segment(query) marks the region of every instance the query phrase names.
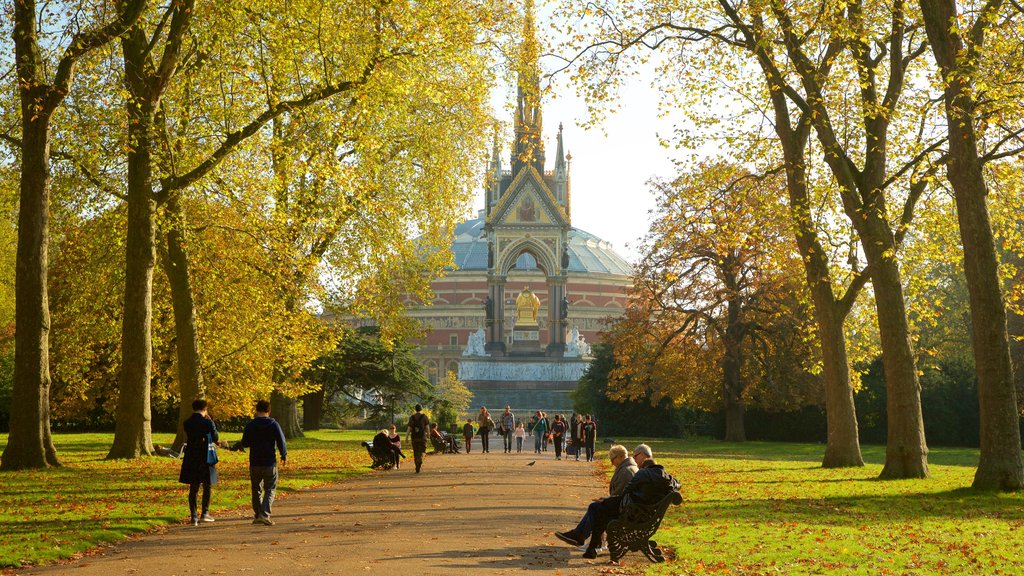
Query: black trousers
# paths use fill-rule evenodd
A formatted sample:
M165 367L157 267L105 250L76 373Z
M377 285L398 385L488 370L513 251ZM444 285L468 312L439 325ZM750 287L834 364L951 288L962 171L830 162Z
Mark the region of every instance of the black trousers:
M594 512L593 521L593 530L588 548L596 549L600 546L602 538L609 522L619 517L621 501L621 496L614 496L595 503L591 504L590 510Z
M481 431L480 434L482 446L482 452L489 452L489 431Z
M554 435L553 437L554 449L556 458L560 458L562 453L562 448L564 437L561 435Z
M417 471L420 470L427 447L427 442L426 438L418 439L413 437L412 441L414 456L415 467Z
M208 514L212 490L210 481L206 481L201 483L194 483L189 485L188 503L191 517L197 517L197 497L200 486L203 488L202 503L202 514Z

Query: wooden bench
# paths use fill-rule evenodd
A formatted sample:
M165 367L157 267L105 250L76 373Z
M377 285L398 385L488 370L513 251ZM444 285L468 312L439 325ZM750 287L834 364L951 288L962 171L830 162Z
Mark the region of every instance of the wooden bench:
M640 551L651 561L656 563L664 562L665 558L655 541L649 540L657 531L670 505L678 505L683 502L680 492L674 491L652 506L632 504L620 513L619 518L609 522L606 531L609 551L612 562L617 562L629 551Z
M363 441L362 445L366 448L368 453L372 460L371 469L379 469L388 470L392 468L394 464L391 451L390 450L386 453L380 453L374 450L372 442Z

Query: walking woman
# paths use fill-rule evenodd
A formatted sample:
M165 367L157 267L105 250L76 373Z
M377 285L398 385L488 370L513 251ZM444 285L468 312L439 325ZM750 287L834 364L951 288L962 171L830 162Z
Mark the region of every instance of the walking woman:
M582 433L586 454L586 461L590 462L594 461L594 455L597 430L597 426L591 415L587 414L582 427L583 433Z
M486 408L482 406L477 418L479 434L481 438L482 450L485 453L489 453L489 433L494 427L494 423Z
M583 450L583 441L582 428L583 424L582 415L576 414L574 419L570 426L570 432L572 441L575 448L575 459L577 462L580 458L580 455Z
M212 485L216 483L216 457L208 455L209 445L218 443L218 433L214 422L208 414L206 400L198 399L192 402L193 414L183 422L183 426L187 439L178 482L189 485L188 503L190 512L190 521L193 526L198 526L199 522L213 522L214 518L209 513ZM197 497L200 486L203 489L201 515L197 514Z
M561 460L562 449L566 430L566 423L564 417L560 414L556 415L551 431L556 460Z
M535 453L540 454L542 451L542 440L546 435L548 431L547 422L541 411L537 411L536 416L537 420L534 426L533 432L535 437Z

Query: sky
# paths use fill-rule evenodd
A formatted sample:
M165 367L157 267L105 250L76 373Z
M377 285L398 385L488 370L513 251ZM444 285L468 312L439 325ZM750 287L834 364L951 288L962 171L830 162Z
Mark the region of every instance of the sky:
M607 114L601 124L587 128L580 127L588 118L586 107L565 75L555 78L550 92L543 101L543 129L547 170L553 170L559 122L563 124L563 141L566 151L572 158L570 169L572 225L611 243L615 251L634 264L638 258L638 244L649 228L651 210L656 203L647 181L653 177L671 177L676 173L673 161L679 154L660 145L658 135L670 134L673 128L672 118L658 118L659 95L647 79L635 80L623 88L619 95L621 106L617 112ZM503 138L503 165L509 166L509 147L512 141L511 122L514 110L514 87L505 86L495 92L492 103L508 126ZM474 201L473 214L484 207L483 192L480 188ZM541 58L542 70L551 70L556 62Z

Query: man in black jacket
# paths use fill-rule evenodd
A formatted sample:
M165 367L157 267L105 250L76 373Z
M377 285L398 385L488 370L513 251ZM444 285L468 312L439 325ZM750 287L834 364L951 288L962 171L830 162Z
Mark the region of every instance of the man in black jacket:
M640 444L634 451L634 458L638 464L639 469L624 489L621 496L614 496L590 503L587 512L593 523L589 545L582 557L595 559L605 530L610 521L618 518L622 510L633 504L646 505L653 505L672 492L678 490L680 486L679 482L665 471L663 467L654 460L652 450L645 444ZM556 536L564 541L574 545L582 545L582 539L574 529L564 532L556 532Z
M252 507L255 515L253 524L273 525L270 515L278 481L278 472L275 448L281 455L281 465L285 467L287 460L287 450L283 432L279 424L270 417L270 402L261 399L256 405L256 417L245 427L242 438L235 448L244 447L250 448L249 455L252 498Z

